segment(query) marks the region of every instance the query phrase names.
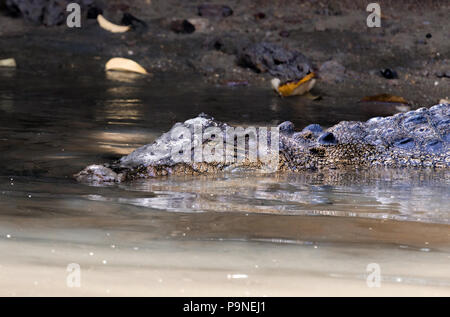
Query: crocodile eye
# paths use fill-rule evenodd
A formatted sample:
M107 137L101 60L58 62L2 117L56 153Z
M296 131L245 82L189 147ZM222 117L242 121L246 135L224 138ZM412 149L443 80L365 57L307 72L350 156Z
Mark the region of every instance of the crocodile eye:
M416 115L406 119L404 122L406 124L410 123L415 124L423 124L427 122L427 118L422 115Z
M399 140L395 142L394 141L394 146L405 149L410 149L414 148L415 144L414 139L412 138L404 138Z

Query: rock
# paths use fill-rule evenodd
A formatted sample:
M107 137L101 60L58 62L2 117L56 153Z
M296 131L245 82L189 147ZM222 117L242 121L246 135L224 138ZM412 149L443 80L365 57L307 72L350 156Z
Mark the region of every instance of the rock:
M330 2L321 8L316 10L315 9L315 13L319 15L334 16L341 15L342 13L342 11L339 4L334 2Z
M198 6L198 15L204 17L227 17L232 15L233 11L230 7L226 5L212 4L203 4Z
M383 77L387 79L393 79L398 78L398 75L396 71L388 68L386 69L380 71L380 72Z
M253 15L256 20L261 20L266 18L266 14L262 12L259 12Z
M188 22L192 24L195 28L195 31L198 32L203 33L208 31L209 29L210 31L210 24L208 19L204 18L190 18L192 19L188 19Z
M176 33L187 34L193 33L196 30L194 25L187 20L175 20L171 22L170 27L171 30Z
M441 78L445 77L450 78L450 71L438 71L435 73L436 77Z
M124 13L121 21L123 25L132 26L130 27L134 30L138 30L140 29L142 30L147 28L147 24L143 21L135 17L129 13Z
M302 78L312 71L312 66L306 57L299 52L289 50L272 43L262 42L263 43L252 44L242 49L238 54L238 65L245 67L250 68L256 72L261 73L268 72L275 77L280 79L283 82Z
M59 25L65 22L66 17L68 13L66 10L68 3L78 3L83 9L88 8L93 5L93 0L6 0L6 9L12 14L18 16L22 16L29 21L38 24L49 26ZM84 12L88 10L81 10Z
M97 19L97 16L101 14L103 14L103 10L100 8L96 6L90 6L87 12L87 19Z

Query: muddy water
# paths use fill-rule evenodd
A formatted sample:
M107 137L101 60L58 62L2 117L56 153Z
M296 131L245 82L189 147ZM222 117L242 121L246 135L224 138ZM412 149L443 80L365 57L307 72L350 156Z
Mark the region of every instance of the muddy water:
M208 86L195 79L187 81L174 75L161 74L148 78L131 75L67 71L57 75L35 70L2 70L0 78L0 295L326 295L450 295L450 171L391 170L314 172L276 175L233 173L210 176L164 178L103 187L75 183L71 176L88 164L113 160L154 139L177 121L182 121L203 111L221 120L238 124L274 124L290 119L300 128L312 121L327 126L342 120L366 120L369 114L353 106L333 106L325 111L310 101L299 99L281 100L270 92L256 87L220 87ZM78 263L81 268L81 288L69 288L66 283L68 263ZM379 264L381 287L368 288L366 267L371 263Z

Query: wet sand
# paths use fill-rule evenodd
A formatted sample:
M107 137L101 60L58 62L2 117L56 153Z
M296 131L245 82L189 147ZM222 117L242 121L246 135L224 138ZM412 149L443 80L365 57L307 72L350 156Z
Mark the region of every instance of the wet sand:
M218 241L147 241L143 244L134 241L131 234L125 241L116 239L116 233L97 230L66 230L62 232L52 232L27 234L27 239L14 235L6 240L2 238L0 248L2 255L0 275L1 286L0 295L5 296L201 296L410 296L450 296L450 256L446 253L381 247L377 245L366 246L356 245L345 246L333 245L298 245L287 243L277 243ZM367 264L376 262L381 268L381 286L372 288L367 286ZM66 269L70 263L78 263L81 268L81 287L69 288L66 281L69 274ZM84 241L74 242L72 236L83 237ZM60 242L65 236L71 236L67 242Z

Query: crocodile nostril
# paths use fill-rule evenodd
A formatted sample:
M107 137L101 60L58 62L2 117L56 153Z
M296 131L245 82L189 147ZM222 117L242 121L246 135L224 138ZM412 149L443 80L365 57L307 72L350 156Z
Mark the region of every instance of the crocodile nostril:
M319 144L328 145L332 145L337 144L337 140L333 134L334 133L329 132L325 132L320 136L318 140Z
M426 148L428 151L435 152L439 152L442 148L442 142L438 140L432 140L426 144Z

